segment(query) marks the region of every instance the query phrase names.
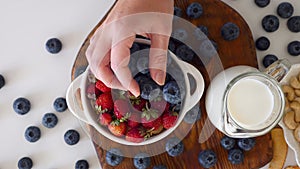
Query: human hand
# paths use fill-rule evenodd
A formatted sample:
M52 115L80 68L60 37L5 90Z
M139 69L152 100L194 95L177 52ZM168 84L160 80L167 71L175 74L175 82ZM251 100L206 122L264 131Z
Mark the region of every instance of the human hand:
M130 58L130 49L134 41L137 34L147 37L151 40L151 46L149 56L149 66L150 74L154 81L160 85L164 84L166 74L167 52L169 40L172 29L173 7L173 0L119 0L116 4L103 23L96 31L90 40L90 44L86 52L86 56L90 66L91 70L99 80L109 87L112 88L124 90L128 90L137 97L141 93L138 84L133 78L128 65Z

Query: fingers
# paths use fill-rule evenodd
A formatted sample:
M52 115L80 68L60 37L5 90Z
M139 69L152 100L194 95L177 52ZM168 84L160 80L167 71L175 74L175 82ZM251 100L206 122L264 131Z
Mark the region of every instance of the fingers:
M133 36L114 45L111 52L111 67L116 76L119 80L124 88L130 91L133 95L138 96L140 93L139 86L135 80L133 78L130 70L128 66L130 59L130 52L129 48L130 48L135 38L134 36Z
M159 85L163 85L165 83L166 73L167 57L167 53L169 41L169 37L167 36L155 34L152 34L151 39L151 45L149 57L149 68L151 76L155 82L159 84Z

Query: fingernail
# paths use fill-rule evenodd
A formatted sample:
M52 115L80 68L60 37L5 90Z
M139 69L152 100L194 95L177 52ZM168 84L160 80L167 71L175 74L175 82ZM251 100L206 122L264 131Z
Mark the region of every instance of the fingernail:
M165 73L161 71L160 71L156 74L155 79L155 80L159 85L163 85L165 82Z

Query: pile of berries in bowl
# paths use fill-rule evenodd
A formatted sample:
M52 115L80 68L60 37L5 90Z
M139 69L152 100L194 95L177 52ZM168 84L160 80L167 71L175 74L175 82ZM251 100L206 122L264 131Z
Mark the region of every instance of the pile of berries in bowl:
M161 86L156 83L151 77L148 68L148 58L145 59L149 54L150 45L145 44L146 40L142 40L143 43L135 43L131 49L131 59L129 65L134 79L138 82L140 89L140 96L136 97L128 91L113 89L108 88L104 83L97 79L88 68L85 72L74 80L70 86L67 93L67 101L72 113L81 120L91 125L100 133L111 140L124 145L146 145L160 141L174 131L179 125L188 111L198 103L203 93L204 87L204 81L200 72L191 65L179 59L170 52L168 56L167 70L165 84ZM81 101L83 110L79 109L74 96L78 88L81 92Z

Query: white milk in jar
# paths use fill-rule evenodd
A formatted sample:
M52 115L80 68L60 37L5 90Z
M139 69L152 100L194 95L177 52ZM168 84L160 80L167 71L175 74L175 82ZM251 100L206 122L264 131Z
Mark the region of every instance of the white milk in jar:
M269 87L265 84L255 79L249 79L245 78L247 79L242 79L233 85L228 93L227 102L227 110L230 115L236 122L238 124L245 127L249 127L253 126L258 125L265 122L272 113L274 105L274 97Z

